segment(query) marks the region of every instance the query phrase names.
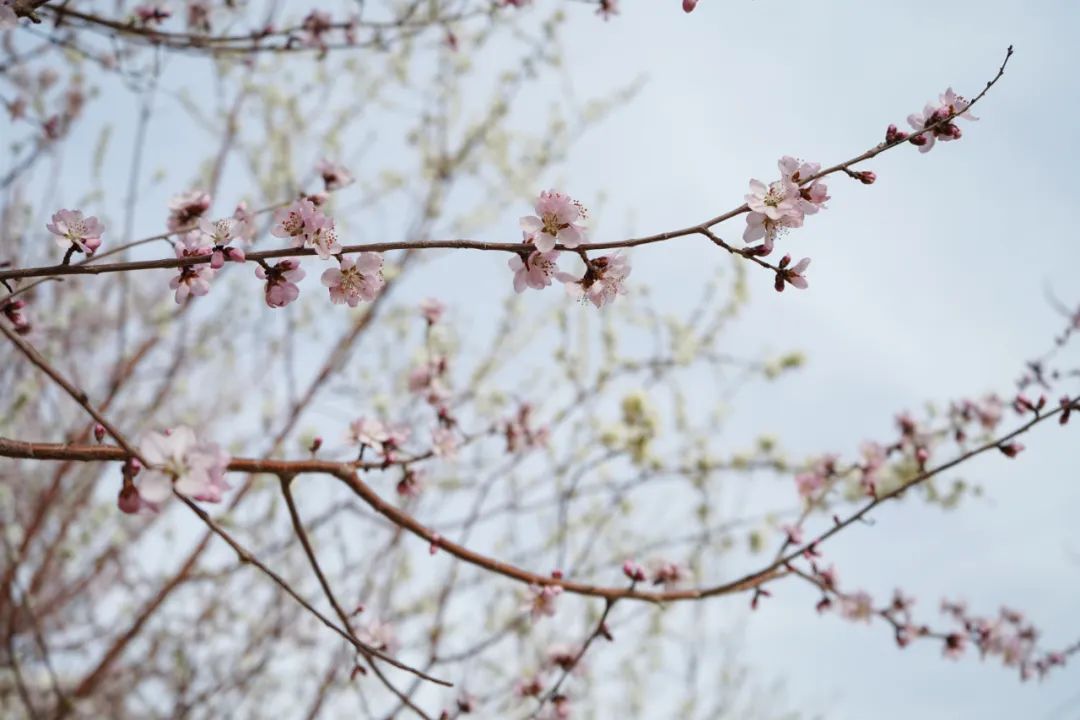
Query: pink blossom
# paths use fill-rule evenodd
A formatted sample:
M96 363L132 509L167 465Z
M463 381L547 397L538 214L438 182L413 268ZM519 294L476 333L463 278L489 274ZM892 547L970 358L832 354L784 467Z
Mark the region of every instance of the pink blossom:
M824 487L825 479L821 474L814 472L806 472L795 475L795 482L799 495L804 498L809 499L816 494Z
M521 227L526 234L527 240L532 242L540 252L547 253L554 249L557 242L568 248L574 248L585 241L585 228L583 223L587 216L586 210L579 202L560 192L551 190L541 192L535 204L536 215L522 217L520 221Z
M344 166L333 162L324 158L317 163L316 168L324 182L325 188L328 192L337 190L352 184L355 180L354 178Z
M678 586L690 578L690 571L683 565L672 561L662 560L654 560L650 563L651 567L651 582L655 585L661 585L667 590L671 589Z
M304 44L309 47L324 47L323 35L333 27L332 17L327 12L320 10L313 10L303 19L302 28L306 34L304 40Z
M199 264L182 267L179 274L171 279L169 287L175 291L175 300L177 304L181 304L190 296L203 296L209 293L210 283L214 276L215 272L209 265Z
M171 11L158 0L142 3L132 8L136 18L144 25L149 25L153 23L160 23L167 19L171 16Z
M435 455L450 460L454 459L457 455L459 443L455 433L449 428L441 426L433 430L433 446L432 450Z
M355 307L361 300L374 301L385 282L381 271L383 261L379 253L363 252L354 257L342 257L339 262L339 267L327 269L321 276L321 283L328 288L332 302L336 304L346 303L351 307Z
M275 225L270 231L275 237L292 238L295 246L303 246L306 241L304 237L308 226L314 217L321 214L310 200L303 198L297 200L289 207L276 213L275 218Z
M508 260L508 266L514 273L514 288L517 293L521 293L527 288L542 289L550 285L558 270L556 260L558 256L558 251L542 252L538 250L533 252L523 260L521 255L515 254Z
M565 273L558 273L557 277L566 284L568 292L580 300L592 302L598 309L613 301L619 295L627 293L623 284L631 271L628 257L618 252L612 255L604 256L589 261L585 274L582 278L576 279Z
M305 240L314 248L321 259L326 260L342 251L342 246L338 243L334 220L328 216L318 213L308 219L305 229ZM364 253L369 256L374 253ZM381 268L381 258L378 264Z
M564 643L554 643L548 647L545 653L545 663L548 667L557 668L567 672L573 672L576 676L584 673L584 665L579 661L579 657L582 653L581 648Z
M23 335L27 334L31 331L32 327L31 323L23 312L26 306L25 300L19 299L9 299L4 301L0 302L0 313L12 324L14 331L18 334Z
M167 433L148 432L139 445L141 455L150 464L140 472L139 495L149 503L160 503L167 499L173 490L198 500L217 502L228 487L223 476L231 458L217 444L197 441L194 431L187 427L180 426Z
M378 447L388 440L389 436L386 426L379 420L367 418L359 418L350 423L347 438L350 443Z
M202 33L207 33L211 32L210 15L211 9L208 0L187 0L186 19L187 26L190 30Z
M540 695L544 687L543 681L539 675L532 675L527 677L519 679L515 682L514 692L517 697L535 697Z
M847 620L870 622L874 610L871 596L867 593L863 591L858 592L841 598L841 615Z
M268 306L274 308L284 307L298 298L300 288L295 284L305 277L305 272L294 259L286 259L271 267L260 266L256 268L256 276L266 281L265 288L265 300Z
M788 229L802 227L803 223L803 215L799 213L785 215L777 220L773 220L764 213L752 211L746 215L747 226L743 235L743 242L749 243L759 240L763 241L762 250L760 254L767 255L771 253L777 238L783 235Z
M417 497L422 493L424 486L424 477L422 471L409 468L405 473L402 479L397 483L396 488L397 493L405 498L413 498Z
M785 179L767 185L753 178L750 182L750 193L745 196L746 202L751 211L765 215L770 220L777 221L789 216L794 216L799 214L797 202L798 196L798 187L789 180Z
M393 626L388 622L372 619L358 629L357 637L360 641L369 646L388 654L394 654L398 648L398 643Z
M780 528L785 534L787 544L800 545L803 541L803 532L801 527L797 525L785 525Z
M968 109L970 102L956 93L949 87L939 98L939 105L935 106L931 103L926 104L922 113L914 113L908 116L908 123L915 131L920 131L930 126L935 126L932 130L916 134L910 141L918 145L921 153L928 152L934 145L936 140L950 141L959 139L962 135L961 129L952 121L958 118L978 120Z
M775 288L778 291L783 291L785 284L789 284L799 289L806 289L808 284L804 274L810 263L810 258L802 258L795 266L787 267L791 260L790 255L785 255L779 263L779 270L776 275Z
M443 303L436 299L432 298L428 298L420 303L420 310L422 315L430 325L437 324L444 314L446 307Z
M528 597L522 608L522 612L528 613L534 621L543 616L554 616L556 609L556 600L563 591L562 587L558 585L547 585L531 584L528 589Z
M781 181L794 185L796 190L795 207L800 213L805 215L817 213L829 198L826 185L818 179L807 185L807 180L820 172L821 167L819 163L806 162L789 156L785 156L777 163L781 173Z
M47 229L57 237L56 242L59 247L66 249L72 246L77 250L91 256L100 245L104 227L94 215L85 219L80 211L61 209L52 216L52 222L47 225Z
M199 220L198 226L203 236L203 240L212 246L211 268L220 269L226 260L237 262L245 262L245 254L241 249L226 247L234 240L243 236L245 230L242 223L234 218L225 218L213 221L204 218Z
M627 559L622 566L623 573L628 578L634 582L640 582L646 580L646 571L642 565L630 559Z
M963 655L966 645L967 637L960 633L952 633L946 637L943 650L943 655L948 658L952 659L956 659Z
M191 191L177 195L170 199L168 205L170 212L167 222L167 226L170 231L177 231L191 227L204 215L209 208L211 203L210 195L204 191L198 190Z
M215 276L215 270L209 265L201 263L179 267L179 274L173 277L170 281L169 287L175 291L175 300L177 304L181 304L190 296L204 296L209 292L210 282ZM174 248L177 258L202 257L210 254L213 250L208 246L199 245L199 234L192 232L181 237L174 244Z

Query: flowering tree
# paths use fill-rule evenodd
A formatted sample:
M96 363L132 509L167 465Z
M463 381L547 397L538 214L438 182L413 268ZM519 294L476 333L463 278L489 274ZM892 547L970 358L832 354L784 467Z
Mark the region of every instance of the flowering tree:
M734 451L716 443L709 419L688 410L689 399L773 379L801 365L799 353L751 359L722 351L723 331L745 309L748 287L807 290L810 260L787 254L788 237L828 207L835 182L876 183L867 160L958 141L977 104L1003 77L1012 49L984 86L963 97L951 88L831 166L782 155L775 170L703 221L631 238L599 233L586 202L598 189L537 189L578 137L634 92L631 83L538 123L527 92L559 74L563 23L605 21L620 12L613 0L542 10L521 2L346 3L296 16L272 3L79 3L3 0L5 133L11 148L2 199L0 489L4 561L0 575L0 708L23 717L265 716L479 717L714 717L776 712L735 672L720 686L671 698L652 686L657 665L691 653L695 685L737 664L697 634L673 643L671 627L704 626L713 603L761 604L784 583L813 587L817 609L881 627L900 645L935 643L946 657L992 656L1025 678L1046 674L1080 649L1070 638L1043 640L1021 611L946 604L934 615L903 592L873 598L829 560L829 539L867 521L881 504L904 498L951 503L935 482L975 456L1016 457L1029 430L1067 425L1080 400L1064 386L1077 372L1056 363L1080 324L1077 310L1009 395L954 399L942 415L898 415L894 436L865 440L857 454L792 459L771 439ZM658 313L641 270L630 280L634 248L696 237L732 263L677 320ZM720 513L718 501L730 479L766 476L790 489L786 503L762 515ZM477 291L495 273L508 292L492 328L470 325L471 307L503 302ZM136 101L134 122L84 142L120 94ZM752 538L744 568L731 572L733 538ZM77 191L57 179L80 172Z

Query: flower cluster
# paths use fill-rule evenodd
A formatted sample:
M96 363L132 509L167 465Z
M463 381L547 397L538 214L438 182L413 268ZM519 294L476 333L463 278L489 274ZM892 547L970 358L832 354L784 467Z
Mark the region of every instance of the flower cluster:
M575 249L585 242L587 211L581 203L560 192L552 190L541 192L534 206L536 215L522 217L520 223L523 233L522 251L509 259L508 265L514 276L513 286L516 292L520 293L529 288L543 290L557 280L564 283L569 293L582 301L591 301L598 309L626 291L623 284L630 272L629 259L618 253L593 259L578 251L586 266L584 274L579 277L560 271L557 264L560 251L555 248L558 244L563 249Z
M179 274L171 279L169 287L175 291L175 300L178 304L182 303L190 296L203 296L209 292L210 284L216 273L214 268L204 263L197 263L179 267ZM178 259L194 257L203 257L214 254L214 247L203 243L199 233L193 232L184 235L174 243L175 252Z
M325 260L341 252L342 248L338 242L333 219L326 215L308 198L297 199L289 208L279 212L275 218L276 223L271 232L278 237L291 239L294 247L310 246L315 249L320 258Z
M386 463L391 463L397 460L397 452L409 437L411 432L408 427L400 425L388 425L378 420L362 417L350 423L347 438L348 443L359 445L362 453L365 448L370 447L382 454Z
M532 422L532 406L524 402L519 408L515 416L502 424L501 431L506 441L506 451L511 454L527 450L546 446L549 436L549 429L545 426L534 428Z
M143 506L154 510L171 495L173 490L201 501L219 502L223 494L229 487L224 476L231 457L216 444L198 441L193 430L183 425L165 433L150 432L140 441L139 449L142 456L150 465L139 472L138 496ZM120 508L128 512L133 511L132 505Z
M938 104L927 103L922 113L912 113L907 119L909 125L915 132L911 135L898 130L895 125L890 125L886 133L886 142L890 144L906 140L919 147L920 152L925 153L934 147L937 140L945 142L961 139L962 133L959 127L954 121L959 118L974 121L978 119L968 110L970 102L955 93L951 87L939 96Z
M821 170L819 163L807 163L789 156L785 156L778 161L781 178L768 185L756 179L750 180L750 193L745 196L748 208L747 225L743 235L744 242L751 243L759 240L763 243L753 249L756 255L767 255L771 253L776 239L789 229L802 227L806 215L814 214L824 207L829 197L826 185L815 177Z

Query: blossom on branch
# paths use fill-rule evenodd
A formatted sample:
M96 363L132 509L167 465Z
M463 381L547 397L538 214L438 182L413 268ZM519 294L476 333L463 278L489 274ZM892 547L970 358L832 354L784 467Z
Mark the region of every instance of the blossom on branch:
M347 303L350 307L354 307L362 300L371 302L376 298L384 283L382 272L383 259L378 253L364 252L354 257L342 257L339 262L339 267L327 269L321 276L321 283L328 288L331 300L335 304Z
M938 139L944 142L960 139L963 131L952 121L958 118L974 121L979 119L968 110L970 102L955 93L951 87L939 96L939 104L936 106L931 103L926 104L922 113L914 113L908 116L908 123L916 131L909 141L919 146L920 153L925 153L932 149ZM925 129L934 126L930 131Z
M296 299L299 294L299 289L296 283L305 278L305 273L296 260L292 259L286 259L273 266L260 266L256 268L256 276L266 281L265 288L265 300L268 306L274 308L284 307Z
M537 250L526 256L515 254L508 260L508 266L514 273L513 287L517 293L523 292L526 288L541 289L551 285L553 277L558 274L557 259L560 252L556 251L542 252Z
M613 301L617 296L626 293L624 283L631 271L628 257L618 252L617 253L587 261L587 267L584 276L578 279L566 273L558 272L557 277L566 284L568 292L578 300L592 302L598 309Z
M66 250L72 249L91 256L101 244L101 236L105 230L103 224L94 216L84 218L81 211L62 209L52 215L51 222L47 224L47 229L56 236L57 245Z
M556 609L556 600L563 591L563 587L556 585L547 585L531 584L528 589L528 596L522 607L522 612L529 614L532 620L536 620L543 616L554 616Z
M199 220L198 227L203 236L203 240L209 243L212 247L211 268L220 269L226 261L245 262L245 253L240 249L227 247L233 240L240 239L244 236L245 230L244 223L234 218L225 218L213 221L204 218Z
M163 433L149 432L142 440L138 449L150 466L142 469L138 491L144 501L157 505L169 498L173 490L201 501L219 502L224 491L229 487L223 477L231 457L216 444L198 441L193 430L184 425Z
M542 252L546 253L554 249L556 244L560 243L567 248L575 248L586 240L586 230L583 224L587 217L587 211L581 203L560 192L551 190L541 192L535 204L536 215L522 217L520 221L521 228L526 234L526 241L531 242Z
M181 266L178 274L171 279L169 287L175 291L175 300L177 304L181 304L190 296L204 296L209 292L210 282L215 276L215 268L203 263ZM174 245L177 258L204 257L213 253L213 248L207 245L201 245L199 232L191 232L181 237Z

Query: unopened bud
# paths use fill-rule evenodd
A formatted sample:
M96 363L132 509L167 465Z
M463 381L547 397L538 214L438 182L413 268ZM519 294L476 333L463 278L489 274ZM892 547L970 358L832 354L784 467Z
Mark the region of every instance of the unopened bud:
M93 433L95 438L98 443L102 443L104 439L106 432L104 426L99 423L93 427Z

